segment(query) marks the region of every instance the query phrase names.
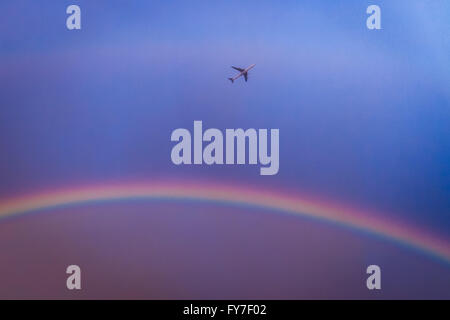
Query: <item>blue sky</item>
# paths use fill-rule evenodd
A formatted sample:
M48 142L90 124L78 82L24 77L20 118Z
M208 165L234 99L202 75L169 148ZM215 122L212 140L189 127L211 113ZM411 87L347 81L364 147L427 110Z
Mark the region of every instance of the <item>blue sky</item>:
M2 160L3 193L32 189L46 183L60 185L81 181L131 179L135 177L176 176L236 179L243 177L250 182L286 186L366 208L372 208L413 219L448 232L450 203L449 152L449 60L444 58L449 51L448 19L444 19L448 3L413 1L379 2L382 8L382 31L368 31L365 26L367 1L305 1L285 1L276 5L271 1L170 1L116 1L102 2L76 1L82 8L82 31L71 32L65 29L65 8L71 1L53 2L16 1L2 4L4 14L0 51L2 58L2 148L8 156ZM280 174L264 179L258 176L256 168L174 167L169 160L171 130L180 127L192 128L193 120L203 120L205 127L230 128L280 128L281 150ZM224 79L233 74L230 65L246 66L257 63L248 83L231 86Z

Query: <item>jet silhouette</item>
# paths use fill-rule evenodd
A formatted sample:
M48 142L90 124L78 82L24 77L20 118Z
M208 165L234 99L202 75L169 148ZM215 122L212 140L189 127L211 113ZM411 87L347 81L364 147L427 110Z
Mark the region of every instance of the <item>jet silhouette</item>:
M245 69L240 68L232 66L232 68L240 72L238 75L233 78L228 78L233 84L235 80L242 76L244 76L245 81L247 82L248 78L248 71L252 69L255 65L256 64L252 64L252 65L248 67Z

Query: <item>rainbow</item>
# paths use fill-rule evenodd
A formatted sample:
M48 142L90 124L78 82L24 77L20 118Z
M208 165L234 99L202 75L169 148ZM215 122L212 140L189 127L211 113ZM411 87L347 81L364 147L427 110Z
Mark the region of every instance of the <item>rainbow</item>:
M273 210L339 224L344 227L348 227L385 237L400 243L423 251L450 263L450 246L449 241L404 223L389 220L373 213L363 213L359 211L327 204L322 201L312 201L288 192L276 191L210 183L168 182L154 182L152 183L124 183L116 185L102 185L74 188L18 197L0 201L0 219L41 210L70 205L119 200L151 199L201 201L232 205L247 206Z

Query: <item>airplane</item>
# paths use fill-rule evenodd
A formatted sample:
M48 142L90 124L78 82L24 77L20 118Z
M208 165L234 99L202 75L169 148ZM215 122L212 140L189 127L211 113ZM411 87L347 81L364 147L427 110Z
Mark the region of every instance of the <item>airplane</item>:
M256 64L252 64L252 65L245 69L240 68L232 66L232 68L240 72L238 75L233 78L228 78L233 84L235 80L242 76L244 76L245 81L247 82L248 78L248 71L252 69Z

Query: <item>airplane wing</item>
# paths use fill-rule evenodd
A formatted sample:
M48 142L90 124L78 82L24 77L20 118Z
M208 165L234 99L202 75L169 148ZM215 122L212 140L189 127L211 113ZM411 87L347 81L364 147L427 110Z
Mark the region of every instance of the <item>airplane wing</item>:
M240 68L232 66L232 68L240 72L244 71L245 69Z
M248 73L246 73L248 72L244 73L244 76L246 83L248 79Z

